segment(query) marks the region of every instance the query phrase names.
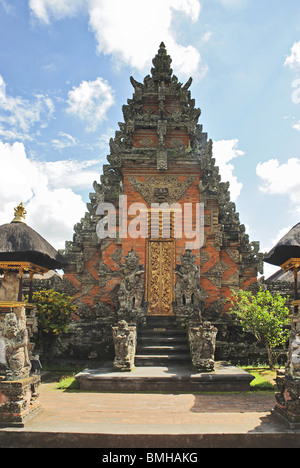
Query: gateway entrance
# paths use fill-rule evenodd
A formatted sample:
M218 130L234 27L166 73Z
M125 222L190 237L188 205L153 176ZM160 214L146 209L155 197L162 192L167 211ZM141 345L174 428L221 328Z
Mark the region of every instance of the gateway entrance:
M146 280L146 295L149 306L147 313L148 316L174 316L172 305L174 298L175 270L175 239L165 240L158 239L156 240L147 240L147 257Z

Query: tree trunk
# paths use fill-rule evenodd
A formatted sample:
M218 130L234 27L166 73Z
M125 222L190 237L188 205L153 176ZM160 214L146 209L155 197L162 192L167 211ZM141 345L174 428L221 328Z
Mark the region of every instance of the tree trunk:
M273 370L275 365L274 360L274 355L271 348L267 345L266 346L266 347L268 355L268 361L270 369Z

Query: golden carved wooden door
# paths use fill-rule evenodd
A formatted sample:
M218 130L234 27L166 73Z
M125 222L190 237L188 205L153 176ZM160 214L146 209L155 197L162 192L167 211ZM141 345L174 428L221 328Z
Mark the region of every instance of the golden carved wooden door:
M147 240L147 259L146 282L146 288L147 300L149 304L147 315L154 316L173 316L172 302L174 301L175 264L175 239L159 239L155 240Z

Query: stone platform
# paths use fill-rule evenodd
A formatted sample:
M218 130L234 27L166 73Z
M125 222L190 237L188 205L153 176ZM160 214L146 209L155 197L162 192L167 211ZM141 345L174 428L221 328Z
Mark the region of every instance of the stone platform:
M215 371L210 373L194 373L190 367L186 365L171 365L167 367L136 367L132 372L115 372L111 363L107 363L103 364L99 367L85 370L76 375L81 390L108 392L187 392L246 392L250 390L250 384L253 379L251 375L241 369L224 362L217 362L215 365Z
M40 412L42 408L38 399L39 394L38 389L40 385L40 375L34 375L18 381L0 381L0 427L6 427L10 426L15 427L24 427L25 423L26 423Z
M164 449L169 453L176 453L181 450L199 453L198 461L203 460L202 448L300 448L300 431L291 429L271 414L275 403L274 392L192 393L134 393L70 391L56 390L57 382L42 383L39 396L43 411L27 423L25 427L0 427L0 448L96 448L96 451L89 452L89 460L94 455L98 464L102 462L102 453L138 454L138 460L145 464L144 450L151 453ZM70 451L67 456L74 455L78 458L78 451ZM14 452L15 458L19 452Z

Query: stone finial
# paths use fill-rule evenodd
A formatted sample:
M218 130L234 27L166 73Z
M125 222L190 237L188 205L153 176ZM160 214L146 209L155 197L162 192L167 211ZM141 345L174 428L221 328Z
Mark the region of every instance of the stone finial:
M167 53L164 42L162 42L159 49L158 54L154 57L153 62L154 68L151 69L152 76L154 81L167 83L171 82L171 78L173 71L170 66L172 61L171 57Z

